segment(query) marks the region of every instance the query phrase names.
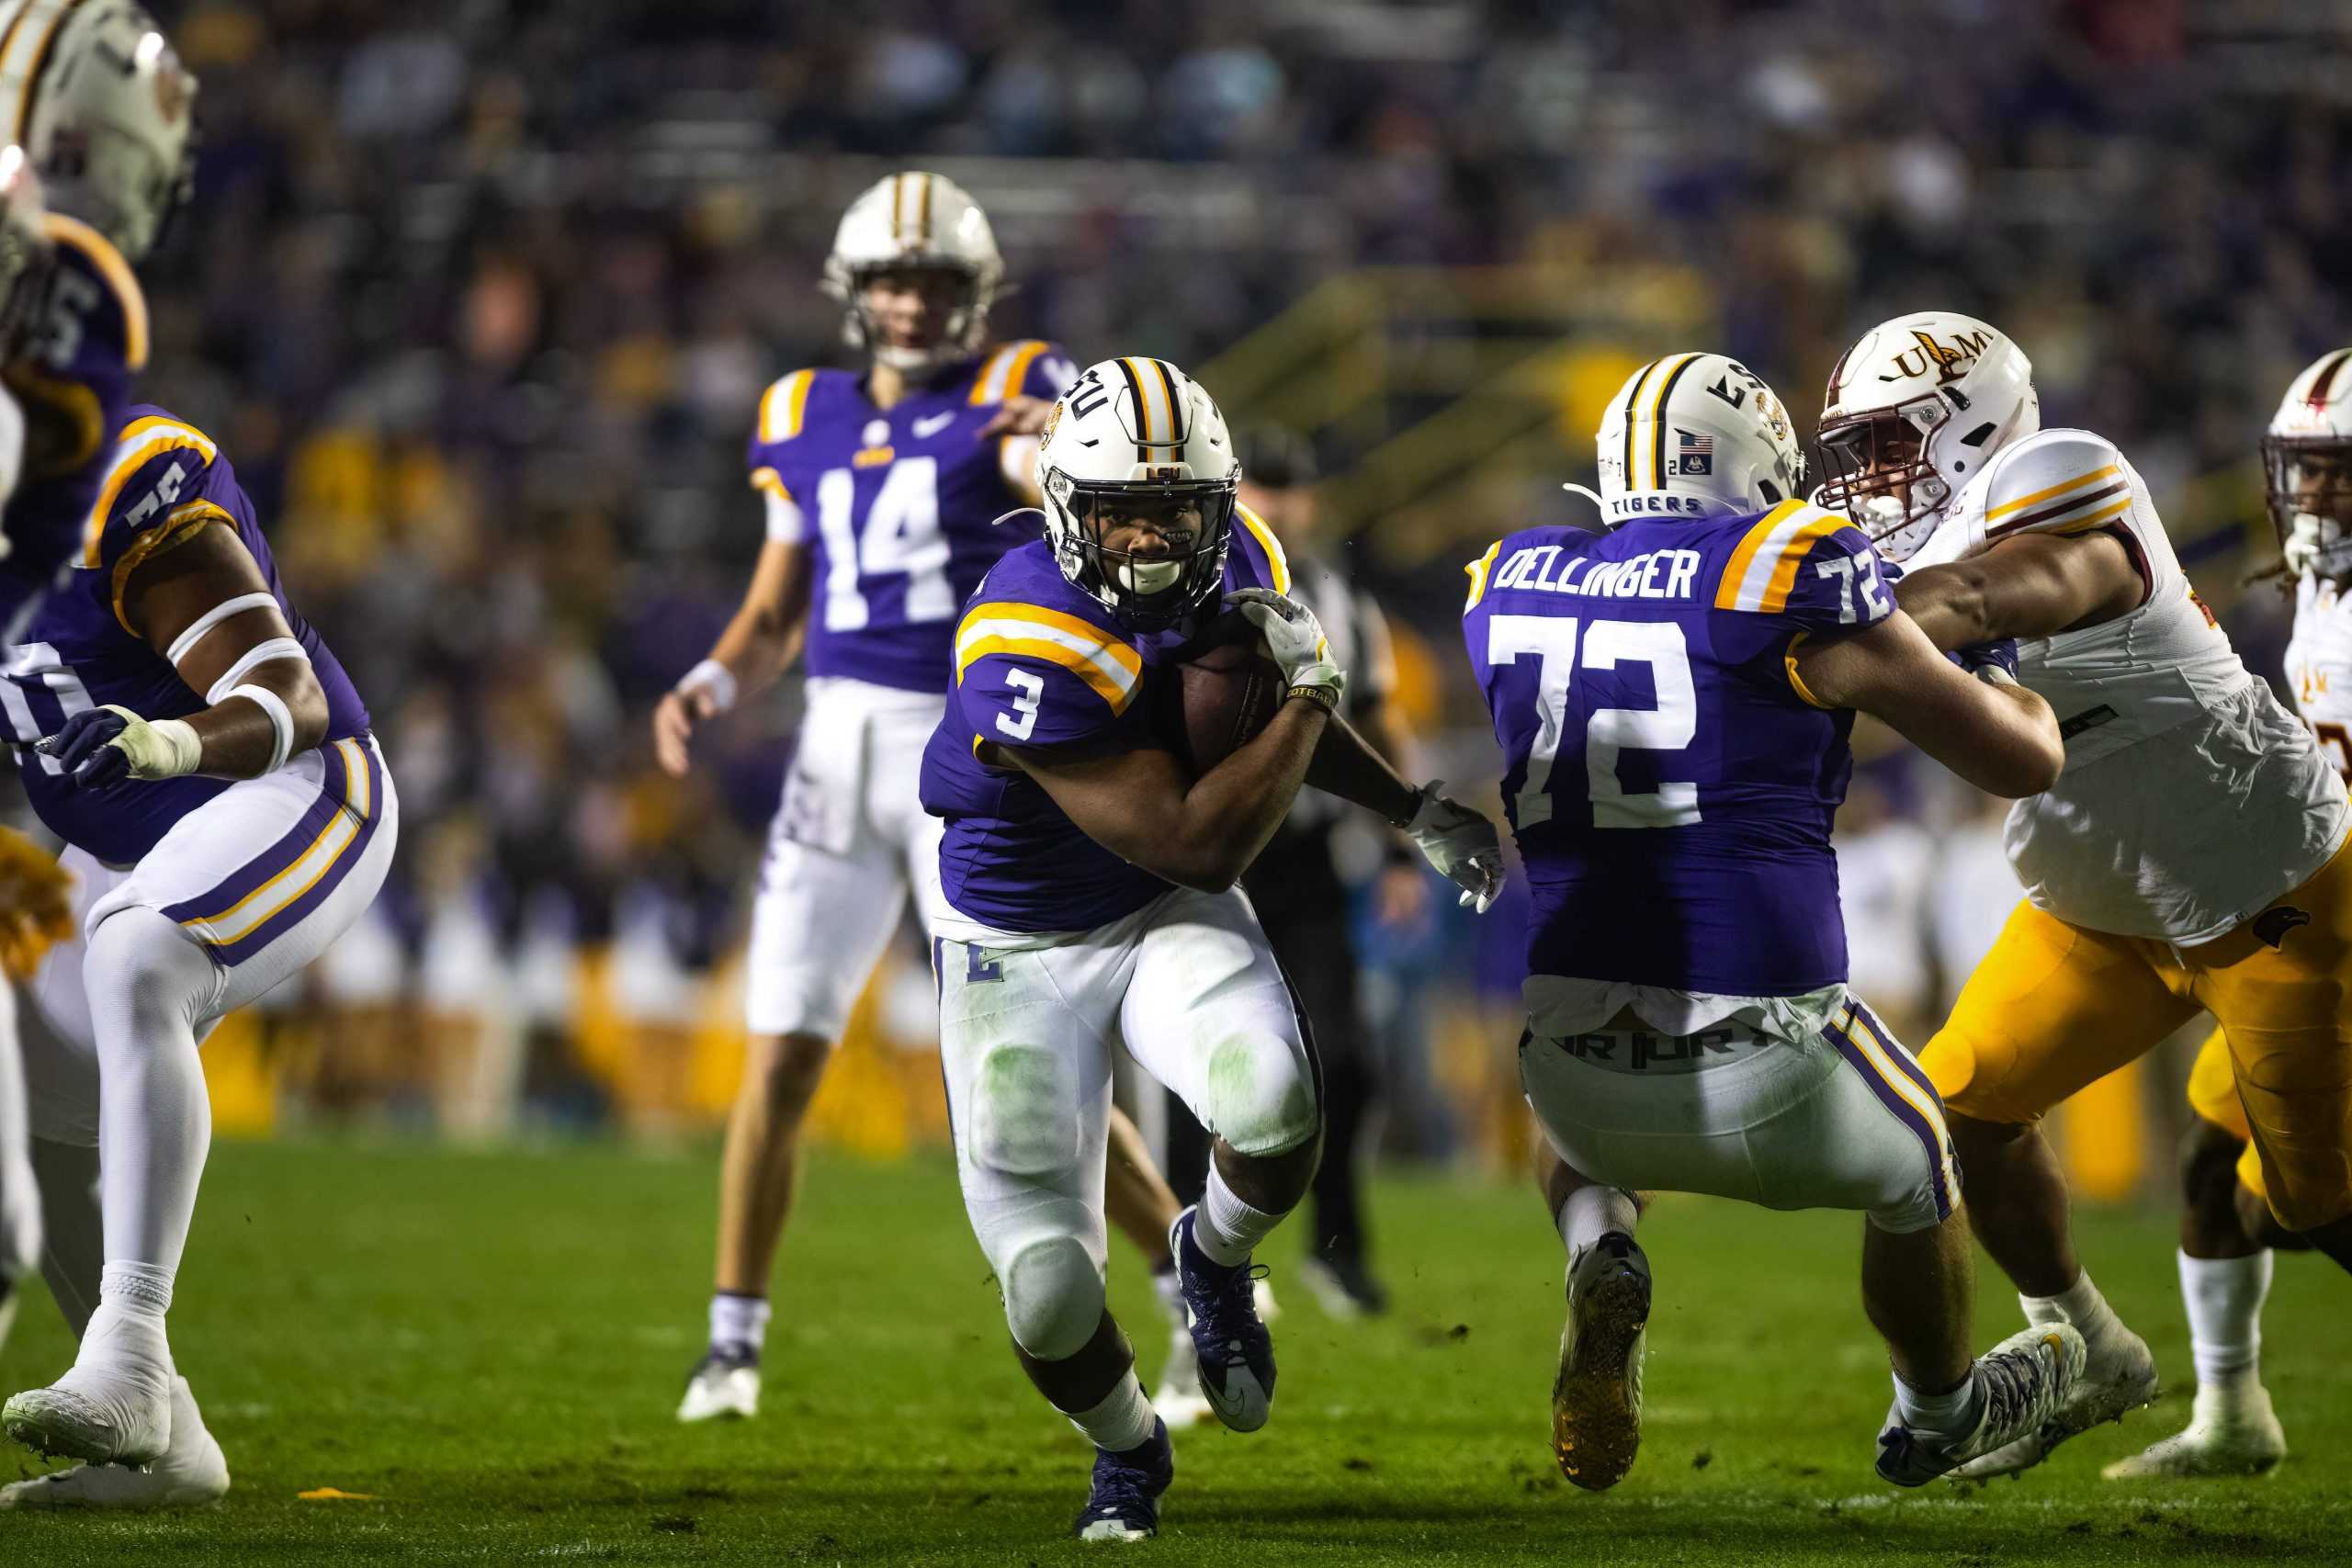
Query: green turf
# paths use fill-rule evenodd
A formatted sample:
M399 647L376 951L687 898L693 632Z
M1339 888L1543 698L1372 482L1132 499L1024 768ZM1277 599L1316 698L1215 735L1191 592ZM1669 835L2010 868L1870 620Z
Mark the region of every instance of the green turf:
M463 1155L409 1145L225 1145L216 1150L174 1322L176 1349L229 1455L237 1486L223 1506L175 1517L0 1516L0 1562L52 1565L320 1562L1055 1562L1086 1552L1062 1535L1083 1494L1088 1453L1019 1378L946 1163L817 1162L777 1296L766 1414L756 1424L681 1428L670 1417L684 1370L699 1348L715 1162L599 1149ZM2283 1261L2267 1323L2267 1371L2296 1452L2276 1475L2252 1482L2118 1487L2097 1467L2178 1425L2185 1397L2085 1438L2026 1482L1896 1495L1868 1468L1887 1380L1855 1298L1856 1220L1671 1201L1645 1232L1657 1273L1645 1447L1633 1476L1610 1495L1585 1495L1557 1481L1546 1449L1545 1402L1558 1328L1558 1251L1535 1204L1518 1190L1441 1181L1386 1181L1376 1212L1397 1310L1373 1325L1334 1325L1294 1285L1276 1330L1283 1373L1275 1421L1257 1436L1185 1435L1159 1540L1131 1549L1137 1562L1912 1562L1983 1567L2030 1562L2340 1562L2352 1557L2345 1464L2352 1416L2341 1276L2306 1258ZM2095 1214L2084 1222L2093 1268L2179 1383L2188 1370L2163 1218ZM0 1364L11 1390L62 1368L67 1348L54 1314L36 1292ZM1115 1300L1156 1369L1162 1341L1141 1273L1114 1245ZM2007 1332L2015 1308L1988 1279L1979 1338ZM328 1485L377 1501L299 1501L297 1493ZM1278 1290L1295 1241L1271 1247Z

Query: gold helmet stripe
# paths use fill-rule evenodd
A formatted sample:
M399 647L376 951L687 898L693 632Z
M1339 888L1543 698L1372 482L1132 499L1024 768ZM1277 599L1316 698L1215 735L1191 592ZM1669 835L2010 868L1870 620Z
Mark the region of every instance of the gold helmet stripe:
M1621 467L1624 485L1629 490L1635 489L1634 469L1636 410L1640 405L1642 392L1654 378L1664 361L1659 359L1645 366L1634 377L1621 414L1624 422Z
M915 246L919 249L929 248L933 187L933 176L927 173L919 173L914 176L918 182L918 204L915 223Z
M1166 400L1156 401L1151 393L1151 384L1145 377L1136 359L1124 356L1121 362L1136 392L1140 426L1139 439L1142 444L1156 446L1172 444L1172 436L1160 434L1162 420L1158 411L1167 408ZM1162 376L1158 378L1164 400L1168 389L1166 378Z
M1695 352L1682 356L1662 378L1649 415L1651 429L1651 489L1663 488L1665 477L1666 426L1663 412L1673 389L1681 376L1702 356Z
M85 4L86 0L66 0L52 17L37 48L19 96L11 140L21 147L25 142L30 117L41 81L60 34L72 13Z
M1179 386L1180 376L1167 362L1155 358L1148 361L1158 372L1168 399L1171 428L1170 440L1180 446L1188 439L1188 423Z

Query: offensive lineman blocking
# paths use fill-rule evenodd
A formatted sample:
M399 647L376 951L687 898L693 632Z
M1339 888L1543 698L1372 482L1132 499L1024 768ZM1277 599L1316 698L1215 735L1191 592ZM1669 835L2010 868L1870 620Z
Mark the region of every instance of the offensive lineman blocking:
M2083 1346L2070 1329L2026 1331L1971 1361L1972 1254L1940 1106L1912 1057L1849 989L1829 824L1846 791L1853 711L1870 711L1979 787L2013 796L2047 784L2060 766L2059 737L2048 706L2008 677L2004 648L1977 650L1969 677L1939 657L1887 595L1871 545L1850 523L1796 499L1804 465L1787 414L1764 382L1724 355L1682 353L1643 366L1612 398L1598 436L1603 534L1550 526L1509 536L1472 565L1463 635L1507 762L1502 789L1532 891L1521 1083L1553 1150L1545 1192L1569 1255L1568 1311L1554 1397L1554 1450L1566 1478L1591 1491L1615 1484L1638 1450L1649 1266L1634 1237L1637 1188L1706 1192L1772 1207L1861 1209L1864 1304L1892 1352L1894 1401L1877 1443L1879 1474L1915 1486L2032 1430L2055 1409L2082 1366Z

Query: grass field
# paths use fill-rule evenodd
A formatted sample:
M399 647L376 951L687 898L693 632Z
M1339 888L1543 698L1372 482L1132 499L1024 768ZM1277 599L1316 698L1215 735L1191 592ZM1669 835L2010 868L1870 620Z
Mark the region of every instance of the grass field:
M1063 1534L1083 1495L1087 1450L1021 1382L944 1159L887 1167L819 1161L778 1290L765 1416L755 1424L681 1429L670 1411L701 1337L713 1162L597 1148L463 1155L409 1145L228 1145L217 1149L174 1320L175 1346L236 1476L227 1503L192 1515L0 1517L0 1562L36 1564L450 1562L1038 1563L1088 1552ZM1544 1408L1559 1321L1557 1247L1524 1193L1484 1185L1390 1180L1378 1198L1396 1313L1368 1326L1332 1324L1295 1287L1276 1331L1283 1374L1274 1423L1250 1438L1211 1430L1182 1437L1160 1540L1130 1550L1138 1562L1369 1563L1547 1560L1693 1563L2343 1562L2352 1558L2352 1359L2346 1355L2346 1280L2306 1258L2282 1261L2267 1330L2267 1371L2296 1451L2270 1478L2147 1489L2101 1482L2098 1466L2178 1424L2187 1395L2080 1441L2025 1482L1898 1495L1868 1467L1887 1379L1855 1299L1855 1220L1669 1201L1645 1231L1657 1276L1645 1448L1632 1477L1610 1495L1576 1493L1551 1470ZM2189 1373L2165 1220L2098 1214L2085 1223L2093 1269L2179 1386ZM36 1292L0 1364L8 1389L45 1380L68 1355L55 1315ZM1162 1345L1144 1278L1114 1244L1114 1296L1154 1371ZM2009 1329L2014 1302L1985 1281L1980 1341ZM298 1494L328 1486L370 1500L304 1501ZM1269 1248L1279 1289L1293 1240Z

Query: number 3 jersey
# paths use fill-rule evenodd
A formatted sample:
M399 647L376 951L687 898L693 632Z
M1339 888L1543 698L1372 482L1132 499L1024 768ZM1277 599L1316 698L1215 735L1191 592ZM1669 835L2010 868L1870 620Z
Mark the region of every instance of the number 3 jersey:
M1008 934L1061 934L1091 931L1138 910L1172 886L1089 839L1036 783L1014 767L980 761L982 744L1070 749L1104 754L1162 745L1151 727L1159 681L1175 679L1167 663L1187 632L1135 633L1063 576L1049 543L1039 539L1008 553L989 571L957 626L946 711L923 754L921 792L924 808L945 821L939 869L945 908L930 911L932 930L957 940L982 941ZM1223 592L1256 587L1289 592L1288 565L1271 530L1245 509L1236 508Z
M218 699L188 688L172 661L131 628L123 593L138 566L209 525L231 526L250 553L294 637L303 647L329 705L326 742L360 736L368 728L368 715L337 658L289 602L250 502L212 438L162 408L133 404L100 468L100 483L62 584L43 598L20 642L9 649L0 698L11 739L25 744L57 732L70 714L111 704L150 719L188 716ZM30 805L49 829L103 862L119 866L137 863L178 819L232 786L231 781L191 776L165 781L122 780L92 788L74 784L55 759L20 750L17 763Z
M1507 762L1502 789L1532 899L1529 973L1721 998L1793 998L1843 984L1848 964L1830 827L1849 779L1851 712L1816 706L1796 678L1792 650L1803 637L1854 632L1886 618L1894 602L1868 538L1846 518L1792 501L1758 514L1636 520L1604 535L1555 526L1510 535L1471 565L1464 640Z
M948 632L963 602L1000 555L1036 535L1032 525L995 520L1031 502L1008 478L1006 441L978 435L1010 396L1057 399L1073 378L1073 366L1057 347L1034 340L1002 345L986 355L943 370L885 412L870 401L862 375L842 369L801 369L775 381L761 401L748 457L751 483L767 497L769 538L808 545L813 580L806 652L807 672L933 694L947 688L951 672Z

